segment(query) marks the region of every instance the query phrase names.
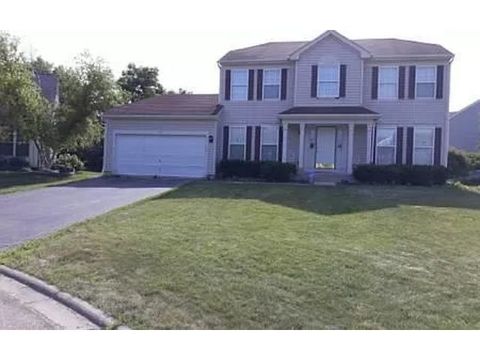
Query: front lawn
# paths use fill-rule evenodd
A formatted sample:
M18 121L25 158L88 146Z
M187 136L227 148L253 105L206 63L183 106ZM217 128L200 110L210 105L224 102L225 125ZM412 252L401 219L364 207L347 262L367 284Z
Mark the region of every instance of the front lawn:
M154 199L147 200L75 226L40 241L34 241L23 247L0 255L0 262L24 270L96 305L133 328L284 329L355 329L480 328L480 193L453 187L406 187L340 186L335 188L291 185L245 184L197 182Z
M64 184L66 183L83 180L101 175L98 173L87 171L82 171L70 176L58 176L48 175L36 172L10 171L0 171L0 195L19 191L30 190L47 186Z

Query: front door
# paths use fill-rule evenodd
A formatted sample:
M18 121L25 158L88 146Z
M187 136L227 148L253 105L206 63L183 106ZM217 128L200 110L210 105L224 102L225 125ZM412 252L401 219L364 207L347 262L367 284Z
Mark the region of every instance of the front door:
M335 169L335 164L336 132L336 127L318 127L317 130L316 145L315 168L318 169Z

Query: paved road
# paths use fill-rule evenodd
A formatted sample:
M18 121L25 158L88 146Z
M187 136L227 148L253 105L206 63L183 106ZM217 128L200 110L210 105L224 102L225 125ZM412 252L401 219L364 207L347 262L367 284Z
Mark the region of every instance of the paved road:
M142 199L156 195L169 190L187 181L183 179L152 179L104 177L63 185L5 195L0 195L0 249L20 244L28 240L44 236L74 223L94 217L118 207L124 206Z
M4 276L0 275L0 330L35 330L58 329L98 329L98 327L85 318L59 303L35 291L24 285Z

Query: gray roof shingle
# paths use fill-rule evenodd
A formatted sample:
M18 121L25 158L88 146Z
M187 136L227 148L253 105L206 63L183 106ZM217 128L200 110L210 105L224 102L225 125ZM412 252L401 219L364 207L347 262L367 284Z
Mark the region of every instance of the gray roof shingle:
M222 107L218 103L218 95L212 94L188 94L186 95L160 95L129 104L113 108L105 112L104 116L127 115L155 115L159 116L166 115L188 115L197 116L210 115L214 115L218 114Z
M43 95L46 99L52 103L56 101L58 95L59 89L59 84L57 76L53 74L35 73L35 81L39 86L41 90Z
M321 115L377 115L379 114L367 108L359 106L308 106L306 107L293 107L280 113L284 115L295 114L299 114L306 115L304 114Z
M440 45L407 40L393 39L363 39L359 40L352 40L358 45L362 47L374 57L390 57L427 56L444 56L448 58L453 56L453 54ZM272 42L235 50L229 52L219 60L220 63L224 62L259 61L287 61L291 55L305 45L309 43L308 41L296 41L294 42Z

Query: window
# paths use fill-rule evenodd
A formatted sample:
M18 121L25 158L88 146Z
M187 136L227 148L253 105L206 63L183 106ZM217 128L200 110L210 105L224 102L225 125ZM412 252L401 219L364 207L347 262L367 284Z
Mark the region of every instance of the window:
M434 147L434 128L414 128L414 164L419 165L433 165Z
M265 69L263 77L263 99L280 99L280 93L281 73L279 69Z
M245 154L246 146L245 148L246 138L246 127L241 127L237 126L237 127L232 126L230 129L230 137L229 142L230 146L229 153L229 159L236 160L245 160Z
M379 67L379 72L378 99L393 99L397 98L398 86L397 82L398 82L398 67Z
M231 100L247 100L248 92L248 71L243 69L241 70L237 69L231 71Z
M416 70L416 98L435 98L436 78L436 70L435 66L418 66Z
M262 126L261 131L261 160L266 161L277 161L278 145L278 127L274 126Z
M339 97L339 77L340 73L338 65L320 65L318 69L318 91L319 97Z
M376 164L383 165L394 164L396 159L396 128L393 127L389 128L382 128L377 128L376 143Z

